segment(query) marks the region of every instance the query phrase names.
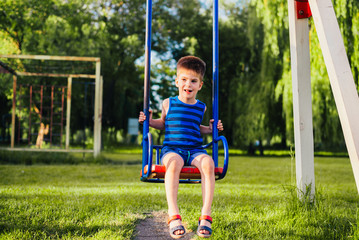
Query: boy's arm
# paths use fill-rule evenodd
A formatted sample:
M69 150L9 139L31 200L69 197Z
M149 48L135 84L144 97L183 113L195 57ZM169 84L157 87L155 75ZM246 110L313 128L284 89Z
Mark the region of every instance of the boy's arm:
M208 126L200 125L200 132L202 135L211 134L212 132L212 128L211 130L210 126Z
M212 132L212 127L214 120L215 119L211 119L209 123L209 126L200 125L200 133L203 134L211 134ZM218 131L220 132L224 130L223 125L221 121L222 120L218 120L217 127Z
M165 128L165 123L162 118L162 117L158 119L152 119L152 121L150 123L150 127L160 130L164 130Z
M150 111L150 115L149 126L156 129L163 130L165 129L165 120L169 104L169 103L168 99L165 99L162 106L162 111L161 118L157 119L152 119L152 111ZM139 122L142 124L145 121L146 117L145 115L141 110L139 118Z

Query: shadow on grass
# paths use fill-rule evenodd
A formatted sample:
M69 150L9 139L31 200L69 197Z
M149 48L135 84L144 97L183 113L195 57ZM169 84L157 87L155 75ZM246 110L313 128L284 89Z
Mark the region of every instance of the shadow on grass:
M142 159L130 159L133 158L138 158L138 156L133 156L129 155L127 159L116 159L116 157L109 158L104 156L94 157L92 155L84 157L83 155L76 155L69 153L51 153L51 154L43 152L31 152L33 153L23 152L0 151L0 164L28 165L43 164L51 165L66 164L74 165L79 164L90 164L127 165L135 165L142 164Z
M127 193L118 192L110 195L106 194L82 194L77 196L78 193L68 194L57 193L51 194L24 193L20 195L14 194L3 194L0 197L0 239L42 239L75 239L79 238L110 239L130 239L134 232L136 223L141 218L140 214L135 214L142 205L135 196ZM127 200L127 196L134 201Z
M117 237L121 236L126 238L132 231L128 230L132 228L134 223L129 223L123 224L119 226L115 225L104 225L82 226L74 224L67 225L45 224L28 225L12 224L8 224L0 224L0 235L10 235L12 236L17 235L21 235L22 239L29 237L28 239L43 239L47 238L70 239L81 237L94 237L98 236L100 238L106 236L110 238L115 236Z

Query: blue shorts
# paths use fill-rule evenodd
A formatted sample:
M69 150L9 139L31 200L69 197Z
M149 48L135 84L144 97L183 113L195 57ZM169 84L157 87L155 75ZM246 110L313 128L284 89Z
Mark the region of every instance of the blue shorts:
M207 154L207 151L203 149L195 149L187 150L179 148L166 146L162 148L160 157L162 165L163 163L163 157L169 153L173 153L172 152L176 153L181 156L184 161L184 166L191 166L193 159L202 154Z

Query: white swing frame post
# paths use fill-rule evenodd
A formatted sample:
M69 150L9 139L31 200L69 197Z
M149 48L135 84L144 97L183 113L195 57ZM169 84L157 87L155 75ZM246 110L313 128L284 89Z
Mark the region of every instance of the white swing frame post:
M312 118L312 105L311 86L310 63L309 38L309 32L308 19L306 18L298 19L296 5L294 0L288 0L290 40L290 46L292 70L293 107L293 116L295 136L295 148L296 170L296 181L300 196L306 193L310 186L310 195L313 196L315 191L314 157L313 129Z
M308 0L325 62L327 69L343 132L353 171L358 192L359 194L359 126L358 122L359 116L359 99L344 44L331 0ZM312 128L306 129L310 126L302 125L306 123L303 119L308 120L308 112L311 112L311 105L307 105L304 111L301 104L308 95L308 86L304 89L300 87L309 79L298 73L308 71L308 67L306 61L310 62L308 59L309 53L309 48L304 50L308 53L303 54L303 46L309 44L308 31L304 29L309 27L298 27L302 24L307 26L307 22L296 18L295 0L288 0L289 20L289 26L291 38L291 43L293 94L293 100L296 153L297 181L298 189L303 190L303 187L312 184L312 194L314 194L314 161L303 158L302 154L305 153L310 159L314 159L314 150L309 149L309 143L303 145L301 141L309 141L313 147L313 135L308 136L303 140L303 128L309 131L313 132ZM304 37L300 38L301 34ZM294 115L299 113L299 116ZM300 139L299 144L297 139Z

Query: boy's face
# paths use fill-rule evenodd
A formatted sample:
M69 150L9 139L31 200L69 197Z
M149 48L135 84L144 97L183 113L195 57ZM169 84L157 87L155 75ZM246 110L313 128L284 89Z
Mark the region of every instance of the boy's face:
M177 70L177 77L175 82L176 86L179 90L179 99L182 101L186 103L195 103L195 99L198 92L202 87L203 83L201 75L192 70L191 70L183 68Z

